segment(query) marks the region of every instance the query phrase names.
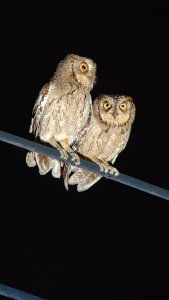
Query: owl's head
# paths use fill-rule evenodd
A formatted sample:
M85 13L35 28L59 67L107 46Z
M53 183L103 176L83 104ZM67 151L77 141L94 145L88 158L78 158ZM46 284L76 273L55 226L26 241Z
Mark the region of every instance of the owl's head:
M73 54L69 54L64 60L60 62L56 71L55 76L56 78L57 76L61 77L64 82L68 81L79 85L90 90L92 89L96 79L96 65L91 59Z
M135 116L135 106L131 97L127 96L114 96L102 95L95 100L93 104L94 110L95 115L103 122L110 125L117 126L122 126L129 123L132 124L134 120Z

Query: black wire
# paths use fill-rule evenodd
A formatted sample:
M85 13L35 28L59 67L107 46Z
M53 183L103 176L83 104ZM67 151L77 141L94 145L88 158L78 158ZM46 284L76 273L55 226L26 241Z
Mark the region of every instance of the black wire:
M0 130L0 140L7 143L12 144L18 147L26 149L30 151L40 152L41 153L45 155L53 158L60 159L60 155L59 151L55 149L39 143L28 140L6 132ZM169 190L162 188L146 182L129 176L121 173L117 176L112 175L102 174L102 176L129 186L133 188L137 189L150 194L164 199L169 200ZM100 169L98 165L90 161L85 160L81 158L80 168L88 170L94 173L100 174ZM69 157L66 162L70 164L74 164L73 163L70 157Z
M46 300L43 298L41 298L24 292L10 287L2 284L0 284L0 295L7 297L14 300Z

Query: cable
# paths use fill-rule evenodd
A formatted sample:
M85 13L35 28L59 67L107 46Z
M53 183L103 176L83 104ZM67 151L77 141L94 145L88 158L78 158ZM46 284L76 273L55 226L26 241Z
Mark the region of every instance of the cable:
M36 142L34 142L0 130L0 140L7 143L12 144L18 147L26 149L30 151L40 152L41 153L45 155L59 160L60 158L60 154L58 150ZM133 188L137 189L150 194L164 199L169 200L169 190L165 189L135 178L129 176L121 173L119 174L121 175L117 176L106 174L102 174L102 176L129 186ZM98 165L90 161L85 160L81 158L81 160L80 167L94 173L100 174L100 169ZM69 157L66 162L72 165L72 161L70 157Z
M0 284L0 295L7 297L14 300L44 300L46 299L35 296L32 295L16 289L10 287L2 284Z

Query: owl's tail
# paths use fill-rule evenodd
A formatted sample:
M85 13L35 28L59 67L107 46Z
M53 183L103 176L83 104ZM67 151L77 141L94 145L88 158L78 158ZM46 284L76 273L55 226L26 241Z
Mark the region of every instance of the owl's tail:
M52 173L53 177L58 178L60 178L60 162L57 160L55 160L42 154L34 152L28 152L26 156L26 162L29 167L34 167L37 165L38 165L39 171L40 174L43 175L47 174L52 168Z
M93 185L99 180L100 180L101 176L97 174L95 174L91 172L78 168L76 172L69 178L68 184L71 185L76 185L77 183L77 191L80 192L84 191L88 189Z
M28 152L26 156L26 164L30 167L35 167L36 166L35 153L33 152Z

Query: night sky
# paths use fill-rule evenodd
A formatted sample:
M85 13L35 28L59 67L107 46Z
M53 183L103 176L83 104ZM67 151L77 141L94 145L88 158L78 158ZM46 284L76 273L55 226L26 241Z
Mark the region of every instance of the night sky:
M0 142L1 199L0 204L0 282L47 299L96 299L100 296L104 299L161 299L165 296L169 296L169 203L165 200L152 196L104 178L86 192L78 193L75 187L70 187L69 191L65 190L62 179L58 181L49 174L40 177L37 168L28 168L25 162L26 150ZM120 172L162 187L169 189L169 132L168 72L169 68L169 13L167 1L150 2L146 1L105 1L95 4L91 2L56 1L37 1L0 1L0 27L1 87L1 108L0 129L25 138L32 139L29 131L32 109L41 87L52 77L57 65L67 54L72 53L91 58L97 63L97 82L91 93L93 99L102 93L109 94L128 95L132 97L136 105L136 117L127 147L116 160L115 166Z

